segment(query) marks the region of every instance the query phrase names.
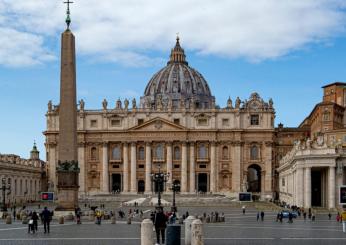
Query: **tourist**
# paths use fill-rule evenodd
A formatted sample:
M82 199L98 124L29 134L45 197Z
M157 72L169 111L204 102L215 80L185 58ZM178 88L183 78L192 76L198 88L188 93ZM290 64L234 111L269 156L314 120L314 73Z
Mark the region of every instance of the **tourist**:
M44 233L50 233L50 225L52 214L48 209L47 207L44 207L44 209L41 214L42 220L43 220L44 228Z
M38 227L38 221L39 217L36 211L34 211L32 215L33 224L34 232L36 231L37 233Z
M154 220L155 231L156 231L157 244L160 244L160 235L161 233L162 244L166 243L165 242L165 231L166 227L167 219L166 215L163 212L163 208L161 207L159 207L156 213Z
M259 211L258 213L257 211L257 221L259 221L260 215Z
M75 212L76 220L77 224L81 224L81 210L78 206L75 210Z
M96 213L96 224L101 225L101 219L102 215L100 210L97 210Z
M13 212L13 218L15 222L16 219L16 209L14 207Z
M245 205L244 207L243 205L242 210L243 215L245 215L246 209Z
M346 207L345 205L342 214L341 212L341 217L343 229L343 232L346 233Z
M264 211L261 211L261 220L263 223L264 219Z
M336 216L336 221L339 222L340 222L341 217L340 216L339 211Z
M289 212L288 217L288 223L293 223L293 216L292 212Z
M303 215L304 221L306 221L306 218L307 214L304 210Z
M328 216L329 220L331 220L331 216L332 216L330 212L329 211Z

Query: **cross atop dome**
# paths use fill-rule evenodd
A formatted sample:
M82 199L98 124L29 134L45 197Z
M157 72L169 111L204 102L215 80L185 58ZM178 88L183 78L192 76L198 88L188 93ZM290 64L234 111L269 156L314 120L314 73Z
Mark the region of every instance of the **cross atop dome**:
M168 64L175 63L183 63L187 65L189 63L187 63L185 58L186 58L184 51L184 49L180 46L180 42L179 33L177 33L176 41L176 45L175 46L171 51L170 60L168 63Z
M67 28L69 31L70 23L71 25L70 10L70 4L75 3L69 0L66 1L62 3L67 4L67 13L66 11L67 15L66 20Z

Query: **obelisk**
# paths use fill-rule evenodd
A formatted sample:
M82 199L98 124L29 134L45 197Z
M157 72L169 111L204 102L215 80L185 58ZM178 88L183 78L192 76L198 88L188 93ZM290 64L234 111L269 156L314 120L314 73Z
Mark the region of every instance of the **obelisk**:
M66 20L67 28L62 34L61 39L61 63L60 86L59 124L58 157L57 178L58 176L58 205L57 209L62 211L73 210L78 206L78 173L79 175L77 148L77 119L76 86L76 72L75 49L75 38L69 27L71 22L69 4L73 2L67 1L67 16Z

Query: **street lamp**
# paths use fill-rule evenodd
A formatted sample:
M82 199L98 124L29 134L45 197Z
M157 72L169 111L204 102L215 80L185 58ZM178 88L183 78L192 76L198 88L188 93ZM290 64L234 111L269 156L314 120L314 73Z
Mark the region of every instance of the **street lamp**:
M171 211L173 212L177 212L177 206L176 208L175 198L176 192L178 192L180 188L180 184L176 183L174 183L172 184L173 198L173 204L172 209Z
M11 187L10 183L6 184L6 178L2 178L2 188L1 186L2 191L2 195L3 199L1 211L5 212L7 211L6 202L6 194L9 195L10 195L11 191ZM10 191L6 193L6 190Z
M167 174L162 172L161 173L160 165L159 163L158 167L159 171L158 173L151 174L151 181L155 183L155 184L158 188L158 203L157 208L161 208L161 185L163 186L164 183L167 182L169 176L170 176L168 172Z

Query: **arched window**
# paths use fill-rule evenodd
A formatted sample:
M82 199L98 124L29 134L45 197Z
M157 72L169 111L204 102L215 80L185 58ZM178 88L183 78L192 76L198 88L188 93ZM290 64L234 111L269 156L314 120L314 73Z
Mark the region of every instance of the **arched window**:
M143 146L141 146L140 148L139 146L138 153L138 159L140 160L144 160L145 156L145 151Z
M156 146L155 151L155 158L158 159L164 159L164 151L163 146L164 145L160 144Z
M90 152L90 156L91 160L97 160L97 148L96 147L92 147Z
M259 157L259 151L257 146L253 145L252 147L251 145L250 152L250 159L253 160L257 160Z
M121 153L120 146L115 146L112 151L112 159L115 160L120 160L121 158Z
M181 158L180 149L177 145L175 148L174 146L174 159L176 160L180 160Z
M222 159L225 160L229 159L229 153L227 145L226 147L225 145L222 149Z
M200 144L202 145L199 145L198 152L198 158L201 159L205 159L209 156L207 154L207 149L205 145L204 144Z

